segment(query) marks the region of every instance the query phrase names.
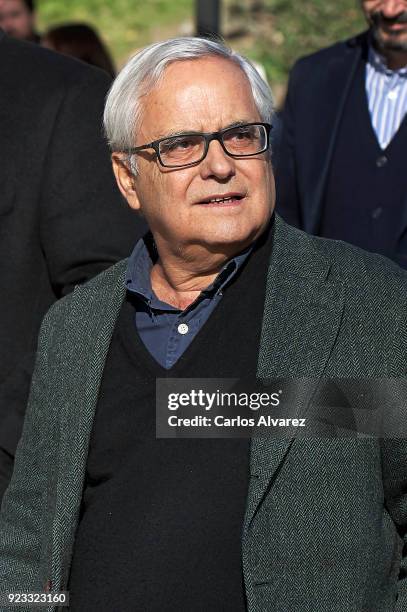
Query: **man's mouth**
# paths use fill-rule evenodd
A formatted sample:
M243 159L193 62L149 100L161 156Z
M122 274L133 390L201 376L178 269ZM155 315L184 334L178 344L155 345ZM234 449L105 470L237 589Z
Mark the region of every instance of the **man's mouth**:
M392 32L396 32L401 31L405 29L407 25L407 10L393 19L385 18L380 12L372 14L372 21L373 25L380 28L385 31Z
M407 24L405 23L394 23L392 24L382 24L382 30L388 32L396 32L404 30L407 28Z
M238 205L241 200L246 196L240 193L232 193L230 194L209 196L208 198L205 198L199 202L200 205L213 206L225 205L226 206Z

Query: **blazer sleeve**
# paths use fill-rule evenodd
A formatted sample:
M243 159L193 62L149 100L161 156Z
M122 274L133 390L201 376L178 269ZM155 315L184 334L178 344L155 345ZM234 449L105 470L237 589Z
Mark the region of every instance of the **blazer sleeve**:
M0 505L4 493L10 481L13 469L15 452L19 440L21 436L26 407L29 394L31 378L33 373L35 358L34 352L29 351L24 357L18 365L1 385L0 404Z
M0 593L20 591L44 591L47 574L47 565L46 542L51 536L46 528L47 514L47 492L48 470L50 466L55 465L58 440L58 426L55 416L55 407L47 392L49 379L47 347L52 335L49 313L44 319L39 338L39 348L22 436L18 446L12 480L4 496L0 516ZM0 610L8 609L0 606Z
M129 254L135 243L145 230L145 223L135 212L130 209L120 194L113 175L108 148L102 133L102 118L105 97L110 84L110 78L99 70L89 68L78 72L78 78L67 85L59 107L46 157L40 202L40 221L41 243L48 269L51 283L57 298L66 295L77 284L82 283Z
M302 221L300 201L298 189L298 181L295 150L296 148L296 128L295 107L297 84L298 65L295 65L291 73L288 85L287 94L282 115L282 131L277 154L277 161L275 170L276 186L276 210L283 218L289 224L302 229Z
M382 441L383 482L384 486L385 504L392 519L402 540L402 549L399 573L398 594L395 612L405 612L407 609L407 439L388 439Z

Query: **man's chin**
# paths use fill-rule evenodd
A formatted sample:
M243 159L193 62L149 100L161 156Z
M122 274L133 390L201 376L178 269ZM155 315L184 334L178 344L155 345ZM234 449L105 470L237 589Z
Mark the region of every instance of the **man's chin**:
M242 251L255 241L263 232L268 224L248 228L244 227L238 228L227 227L226 224L222 227L218 227L218 231L210 232L208 231L202 239L196 240L196 244L200 244L200 246L206 248L209 252L222 254L221 253L232 255Z
M393 51L407 53L407 32L394 33L390 33L384 32L379 29L373 29L373 34L374 40L378 49L384 51Z

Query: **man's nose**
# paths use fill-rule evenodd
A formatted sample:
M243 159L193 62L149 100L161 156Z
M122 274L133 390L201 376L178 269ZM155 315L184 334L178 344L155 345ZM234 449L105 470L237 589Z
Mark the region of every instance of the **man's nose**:
M201 173L204 179L214 175L219 178L224 179L235 174L235 160L226 154L218 140L212 140L209 144L208 152L205 158L201 163Z
M382 14L387 18L391 19L403 12L407 10L407 4L406 0L383 0L382 4L381 9Z

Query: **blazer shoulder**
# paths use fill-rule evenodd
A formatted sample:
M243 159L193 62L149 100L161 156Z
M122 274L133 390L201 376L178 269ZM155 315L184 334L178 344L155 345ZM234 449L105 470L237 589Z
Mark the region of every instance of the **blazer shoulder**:
M101 311L107 308L107 306L116 295L118 300L124 296L125 288L125 273L128 259L124 259L113 265L82 285L77 285L72 293L59 300L52 305L44 317L41 330L43 332L49 329L56 329L69 328L83 322L86 317L91 317L98 316Z
M368 292L377 296L381 295L390 302L398 301L404 311L405 307L407 291L407 271L401 268L390 260L382 255L371 253L342 241L320 238L321 237L309 236L314 248L330 261L331 266L330 279L341 282L353 291L356 296Z
M360 295L372 292L377 295L382 294L390 301L395 298L402 304L402 309L406 311L405 305L407 292L407 271L403 269L384 256L368 252L362 249L342 241L323 238L308 234L288 224L276 214L275 233L279 249L278 261L287 273L299 275L310 273L314 274L317 269L330 283L338 283L349 288L351 295Z
M99 84L107 89L111 82L110 76L104 71L72 57L65 56L34 44L12 38L4 34L0 42L0 74L6 72L9 82L25 83L26 78L33 82L33 75L40 84L46 82L45 92L50 93L54 87L69 87L80 86L89 82L90 86Z
M368 30L346 40L336 42L330 46L319 50L311 54L302 57L296 61L291 71L291 75L299 77L302 75L306 76L311 71L315 71L322 67L325 69L330 62L339 60L353 54L362 48L367 44L368 36Z

